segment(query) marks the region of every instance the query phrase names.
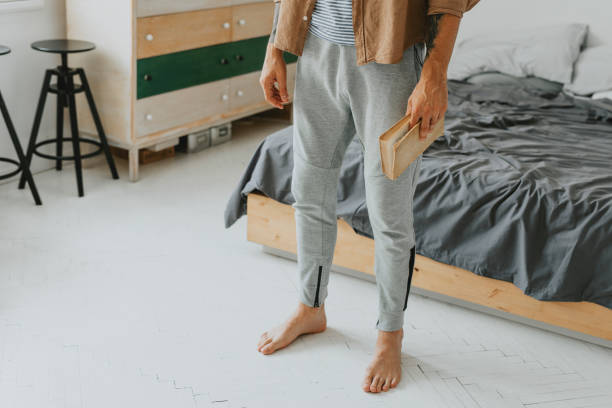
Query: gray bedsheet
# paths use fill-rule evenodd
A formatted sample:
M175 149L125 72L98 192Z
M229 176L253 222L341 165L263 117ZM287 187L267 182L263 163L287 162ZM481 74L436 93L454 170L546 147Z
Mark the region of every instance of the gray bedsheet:
M417 252L432 259L466 269L480 275L512 282L530 296L541 300L590 301L612 308L612 100L594 102L574 99L564 94L550 95L524 87L488 86L451 82L449 86L449 108L446 118L446 132L424 154L414 204ZM282 203L291 204L295 201L290 191L292 163L292 126L268 136L257 149L229 201L225 213L225 226L229 227L246 212L246 197L249 192L258 191ZM372 237L365 200L361 148L356 138L347 150L339 185L337 213L360 234Z

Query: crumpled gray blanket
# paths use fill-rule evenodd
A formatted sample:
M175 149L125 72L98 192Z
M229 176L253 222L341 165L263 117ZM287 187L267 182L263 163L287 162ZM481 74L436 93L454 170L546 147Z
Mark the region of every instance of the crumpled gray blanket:
M591 101L575 99L563 93L552 95L524 87L496 85L483 86L450 81L445 133L424 154L414 201L414 209L417 252L432 259L466 269L480 275L511 282L529 295L539 300L590 301L612 308L612 100ZM282 203L291 204L295 201L290 191L292 163L292 126L269 136L259 145L229 201L225 213L225 226L229 227L246 212L246 196L251 192L258 191ZM372 237L365 200L361 146L355 138L346 152L339 184L337 215L348 222L358 234Z

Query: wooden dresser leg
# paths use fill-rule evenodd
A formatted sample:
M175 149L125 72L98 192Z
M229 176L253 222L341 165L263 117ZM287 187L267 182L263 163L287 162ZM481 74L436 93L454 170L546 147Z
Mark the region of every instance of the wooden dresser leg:
M139 149L136 147L129 149L129 181L135 182L139 180Z

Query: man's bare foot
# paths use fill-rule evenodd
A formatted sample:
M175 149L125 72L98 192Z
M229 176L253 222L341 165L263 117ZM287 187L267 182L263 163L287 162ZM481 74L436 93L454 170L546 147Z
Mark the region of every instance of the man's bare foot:
M386 391L397 386L401 377L401 348L403 336L403 329L391 332L379 331L375 349L375 356L366 371L366 375L363 384L363 390L367 392L377 393L382 391Z
M326 317L323 304L318 308L309 307L300 302L294 313L282 324L270 330L263 333L258 344L258 351L264 354L270 354L289 345L299 336L303 334L323 332L326 328Z

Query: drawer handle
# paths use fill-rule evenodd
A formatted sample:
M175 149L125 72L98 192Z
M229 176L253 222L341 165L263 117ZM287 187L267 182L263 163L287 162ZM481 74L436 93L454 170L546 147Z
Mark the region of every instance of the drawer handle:
M152 121L153 119L153 115L151 114L147 114L145 117L147 121Z
M224 22L222 25L224 29L229 29L230 27L230 23L228 22Z
M235 57L237 61L242 61L244 60L244 56L240 55L236 55Z
M146 40L148 41L152 41L154 40L154 36L151 34L147 34L146 36Z
M227 101L229 98L230 97L226 94L223 94L221 98L223 101Z
M239 21L238 19L238 24L242 26L244 26L246 23L245 19L240 19Z
M239 96L240 97L244 95L244 92L242 90L238 90L236 93L238 97Z
M143 78L146 81L150 81L152 80L152 76L149 74L145 74Z
M221 58L220 63L223 65L227 65L229 62L230 61L226 58Z

